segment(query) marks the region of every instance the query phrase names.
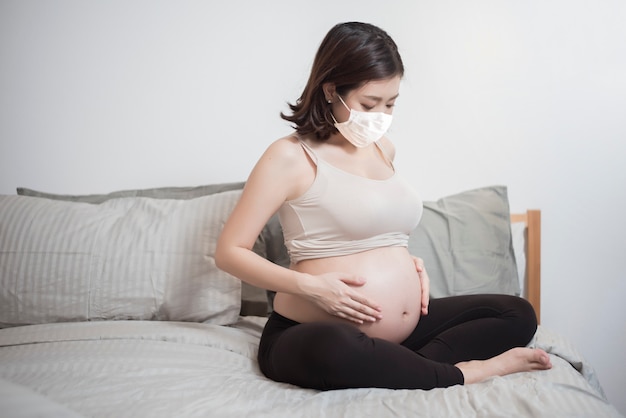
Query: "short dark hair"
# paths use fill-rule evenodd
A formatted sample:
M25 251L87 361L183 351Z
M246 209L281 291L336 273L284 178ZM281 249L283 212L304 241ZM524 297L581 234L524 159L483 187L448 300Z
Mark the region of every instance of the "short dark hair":
M315 134L317 139L324 140L337 131L332 118L331 111L323 92L323 84L329 82L335 84L337 93L342 96L370 81L386 79L404 75L404 67L397 46L391 37L383 30L371 24L358 22L348 22L335 25L324 38L316 54L308 81L300 97L295 104L289 104L292 114L281 113L282 118L292 123L297 132L301 135Z

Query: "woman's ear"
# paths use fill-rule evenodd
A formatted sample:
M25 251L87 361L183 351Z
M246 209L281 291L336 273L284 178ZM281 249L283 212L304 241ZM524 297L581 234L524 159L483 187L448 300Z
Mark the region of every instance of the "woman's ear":
M327 83L323 83L322 87L324 94L325 99L328 103L332 103L335 99L336 87L334 83L330 82L325 82Z

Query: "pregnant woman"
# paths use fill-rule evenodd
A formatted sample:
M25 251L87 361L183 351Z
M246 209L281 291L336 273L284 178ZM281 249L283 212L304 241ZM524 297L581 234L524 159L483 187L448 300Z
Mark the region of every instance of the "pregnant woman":
M538 327L532 306L519 297L501 295L472 295L429 300L429 279L423 261L407 251L408 236L421 219L422 201L392 165L396 150L385 134L390 124L404 69L396 44L384 30L370 24L351 22L338 24L329 31L319 47L307 85L289 114L280 115L295 126L295 133L272 143L261 157L248 178L241 197L219 239L216 257L218 267L253 285L275 291L274 310L265 327L259 346L259 364L264 375L274 380L321 390L364 387L428 389L477 382L496 375L551 368L549 356L546 352L525 347ZM280 267L255 254L251 249L262 228L276 211L279 216L291 262L290 269Z

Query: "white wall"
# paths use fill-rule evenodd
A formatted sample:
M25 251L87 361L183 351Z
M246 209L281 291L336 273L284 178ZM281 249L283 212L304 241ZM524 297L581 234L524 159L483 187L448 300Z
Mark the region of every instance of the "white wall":
M462 190L493 184L507 184L513 210L543 209L543 324L569 337L594 366L611 401L624 413L626 330L626 279L623 267L626 230L626 24L626 3L619 0L525 0L437 0L382 3L370 0L293 2L287 0L230 2L121 0L109 2L4 0L0 4L0 193L12 194L18 185L57 193L96 193L128 188L193 185L245 179L254 162L269 142L290 131L277 114L302 91L315 50L327 30L335 23L348 20L368 21L384 27L398 42L407 68L391 134L399 151L397 166L429 200Z

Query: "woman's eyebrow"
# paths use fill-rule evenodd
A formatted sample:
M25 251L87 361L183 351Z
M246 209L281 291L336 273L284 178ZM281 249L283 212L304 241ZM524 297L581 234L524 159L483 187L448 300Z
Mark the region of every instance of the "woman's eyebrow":
M378 96L366 95L365 98L373 100L377 102L383 101L383 98ZM399 95L399 93L389 99L388 101L396 100Z

